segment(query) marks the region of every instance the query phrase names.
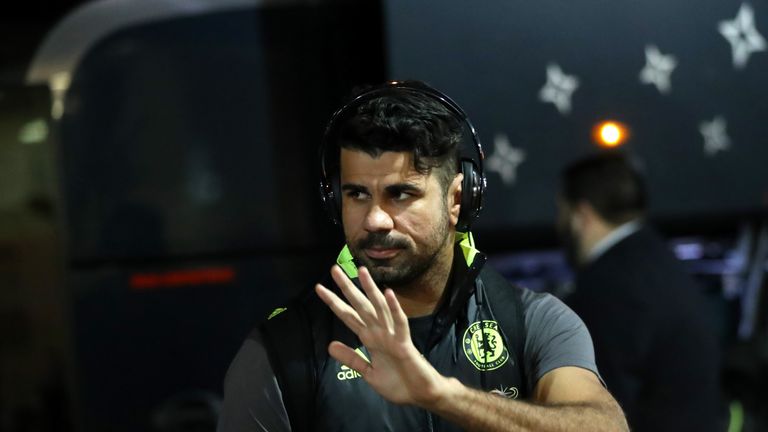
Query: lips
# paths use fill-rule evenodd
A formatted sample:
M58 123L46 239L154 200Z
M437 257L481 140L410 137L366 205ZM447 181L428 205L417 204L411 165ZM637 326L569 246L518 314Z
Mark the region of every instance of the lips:
M394 257L400 252L401 248L390 248L386 249L372 248L363 249L365 253L369 258L376 259L389 259Z
M403 250L408 249L408 244L405 239L394 237L389 232L369 232L367 236L357 243L357 249L369 259L374 260L388 260L394 258Z

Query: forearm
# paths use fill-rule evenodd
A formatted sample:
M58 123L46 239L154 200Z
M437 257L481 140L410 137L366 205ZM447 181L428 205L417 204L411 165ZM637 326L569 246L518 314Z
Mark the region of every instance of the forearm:
M423 407L470 431L536 431L551 432L588 430L599 432L609 432L627 431L628 427L620 408L613 400L550 405L540 405L508 399L466 387L454 378L448 378L440 392L433 400L424 403Z

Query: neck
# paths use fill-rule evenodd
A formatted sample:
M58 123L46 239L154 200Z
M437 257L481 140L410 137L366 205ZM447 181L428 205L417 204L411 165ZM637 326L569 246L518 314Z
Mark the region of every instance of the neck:
M407 317L413 318L432 314L440 301L446 288L450 276L454 253L453 236L449 236L447 243L436 257L434 263L424 274L409 285L400 287L394 290L397 298L403 310Z
M596 224L593 230L590 230L584 237L584 243L583 241L584 248L583 252L585 256L602 240L610 234L615 227L605 224Z
M602 222L594 225L593 229L586 233L583 239L583 246L581 252L584 263L588 262L598 256L617 241L631 232L620 234L619 230L626 226L629 228L631 223L636 221L636 219L622 224L611 224L606 222Z
M637 220L632 220L619 225L613 225L613 227L608 234L602 237L602 239L593 246L589 254L589 260L593 260L599 257L606 251L610 249L625 238L629 236L639 229L639 224Z

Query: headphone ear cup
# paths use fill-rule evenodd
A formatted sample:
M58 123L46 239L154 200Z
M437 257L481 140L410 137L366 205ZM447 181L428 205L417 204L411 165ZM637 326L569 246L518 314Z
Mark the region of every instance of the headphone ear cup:
M341 225L341 206L340 183L338 175L333 175L329 180L321 181L320 188L320 195L326 212L330 220L336 225Z
M468 231L471 224L477 216L481 207L481 189L480 184L481 180L475 163L470 159L462 158L460 171L463 175L462 184L461 201L461 205L456 229L463 232Z

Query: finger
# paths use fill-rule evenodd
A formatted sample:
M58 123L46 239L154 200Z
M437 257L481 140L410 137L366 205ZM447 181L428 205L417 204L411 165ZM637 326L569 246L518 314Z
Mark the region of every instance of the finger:
M324 303L329 306L335 315L352 331L359 336L360 332L366 327L364 323L356 311L333 292L320 284L317 284L315 288L317 294Z
M354 309L365 323L372 325L378 323L378 318L375 310L368 298L359 290L338 265L334 265L331 270L332 277Z
M401 340L410 340L410 331L407 317L399 303L394 292L390 289L386 289L384 294L393 322L395 334L404 339Z
M350 347L338 341L334 341L329 344L328 350L329 354L335 359L344 365L356 371L365 377L366 373L372 368L371 364L364 359Z
M359 270L359 278L362 286L367 296L374 308L378 317L383 320L388 330L393 330L393 323L392 316L383 294L374 281L370 273L366 267L361 267Z

